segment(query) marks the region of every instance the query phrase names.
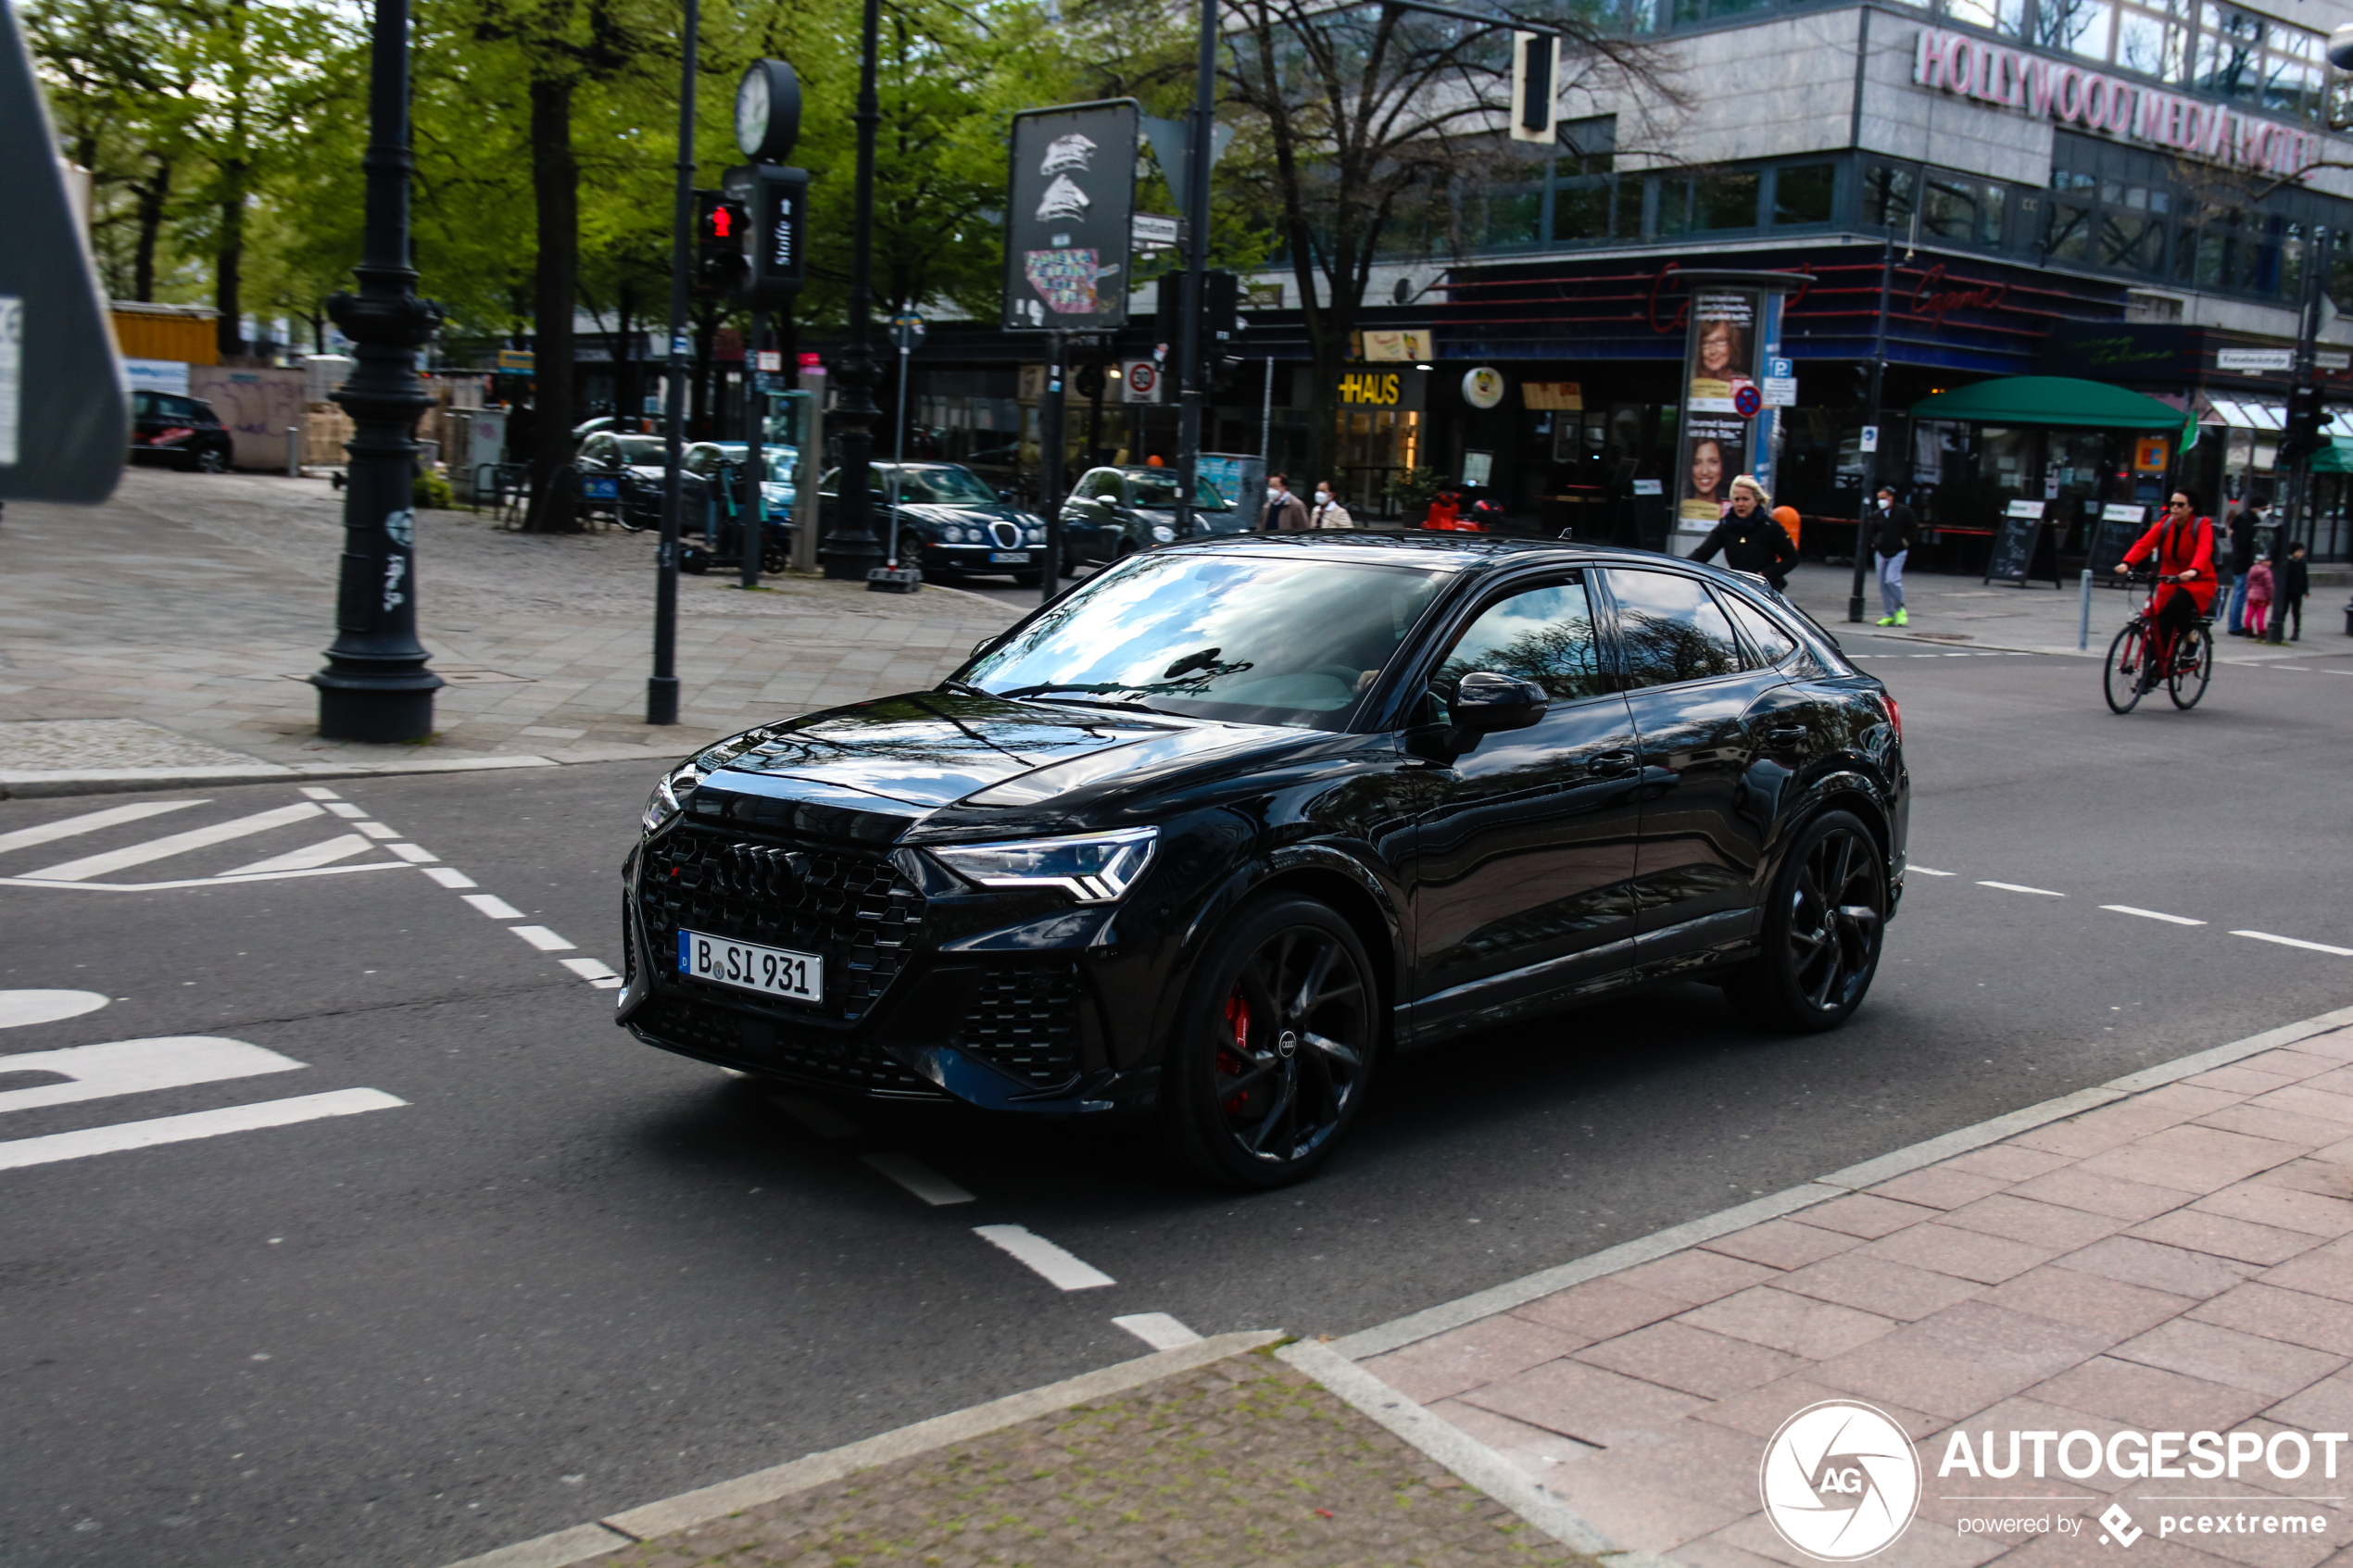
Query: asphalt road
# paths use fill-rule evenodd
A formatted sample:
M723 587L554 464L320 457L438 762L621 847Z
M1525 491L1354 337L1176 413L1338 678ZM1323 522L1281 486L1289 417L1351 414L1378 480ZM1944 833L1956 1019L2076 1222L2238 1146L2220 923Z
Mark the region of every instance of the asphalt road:
M1585 1012L1398 1064L1335 1164L1304 1189L1252 1198L1202 1191L1159 1173L1119 1139L862 1110L824 1136L760 1088L635 1045L610 1023L611 996L562 960L616 963L617 869L648 780L629 765L348 782L320 802L287 785L0 804L0 879L313 804L325 813L85 875L90 884L188 883L137 892L1 884L0 1017L24 989L82 989L109 999L79 1016L0 1029L0 1050L21 1055L158 1036L215 1035L303 1064L207 1047L234 1077L143 1089L135 1052L1 1062L2 1562L60 1568L427 1567L1141 1352L1115 1315L1166 1312L1202 1335L1253 1326L1344 1334L2121 1072L2346 1004L2353 958L2232 935L2243 929L2351 948L2353 645L2323 633L2299 670L2223 668L2205 708L2108 715L2090 659L1924 653L1917 645L1856 640L1901 700L1919 789L1912 840L1916 874L1871 999L1846 1030L1796 1042L1745 1032L1711 990L1691 987ZM129 1143L124 1124L258 1105L286 1123L29 1164L58 1135ZM1066 1291L972 1233L1021 1225L1115 1282ZM213 880L348 830L368 842L313 873L263 881ZM42 843L29 830L153 799L205 802ZM862 1159L892 1152L973 1196L934 1207ZM9 1097L78 1082L95 1097L49 1105ZM411 852L475 884L446 887L396 856ZM2205 922L2188 926L2102 909L2113 903Z

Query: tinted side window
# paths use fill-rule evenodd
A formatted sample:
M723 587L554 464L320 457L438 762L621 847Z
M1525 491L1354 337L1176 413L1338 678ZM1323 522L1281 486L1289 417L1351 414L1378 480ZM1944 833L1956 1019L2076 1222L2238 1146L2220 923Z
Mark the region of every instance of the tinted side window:
M1122 486L1120 474L1114 470L1098 470L1082 481L1080 494L1087 499L1101 499L1115 502L1121 499Z
M1609 574L1610 590L1617 604L1620 644L1629 687L1652 686L1738 672L1743 663L1730 620L1698 580L1656 571L1614 570Z
M580 455L582 461L600 464L609 463L615 459L617 453L617 445L607 436L598 435L591 437L585 445Z
M1464 676L1481 670L1537 682L1553 700L1573 700L1600 695L1604 689L1588 591L1580 581L1524 590L1486 608L1462 634L1431 681L1432 694L1450 705Z
M139 390L132 393L132 404L134 417L144 418L152 416L155 411L156 395L150 391Z
M1777 665L1793 652L1796 646L1794 639L1774 621L1736 596L1724 596L1733 616L1754 648L1761 655L1763 663L1768 666Z

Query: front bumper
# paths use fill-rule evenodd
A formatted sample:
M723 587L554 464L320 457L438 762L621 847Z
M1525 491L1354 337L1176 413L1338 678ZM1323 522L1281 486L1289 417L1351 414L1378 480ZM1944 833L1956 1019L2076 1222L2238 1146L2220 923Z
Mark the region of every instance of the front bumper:
M1046 551L1044 545L1022 545L1009 551L994 545L946 544L925 541L912 554L924 568L975 574L1024 573L1038 570L1045 558ZM1008 553L1024 554L1028 559L1018 562L992 560L991 557Z
M1080 909L1052 893L1009 896L971 892L917 853L772 832L752 834L681 821L654 834L632 853L624 881L625 971L617 1020L645 1044L759 1075L867 1098L949 1102L1031 1114L1095 1116L1141 1107L1158 1087L1152 1008L1135 1004L1159 988L1155 964L1116 936L1118 907ZM820 1005L773 998L680 974L675 956L680 927L823 956L826 996Z

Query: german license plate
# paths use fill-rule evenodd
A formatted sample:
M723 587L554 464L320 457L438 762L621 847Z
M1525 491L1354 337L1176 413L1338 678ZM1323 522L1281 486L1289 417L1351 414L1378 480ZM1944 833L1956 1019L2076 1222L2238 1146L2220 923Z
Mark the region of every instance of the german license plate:
M682 929L678 933L678 971L688 977L796 1000L823 1002L823 959L818 955L769 947Z
M988 560L993 564L1027 564L1032 558L1029 551L990 551Z
M618 499L619 488L617 479L610 476L591 476L582 478L583 499L597 501L610 501Z

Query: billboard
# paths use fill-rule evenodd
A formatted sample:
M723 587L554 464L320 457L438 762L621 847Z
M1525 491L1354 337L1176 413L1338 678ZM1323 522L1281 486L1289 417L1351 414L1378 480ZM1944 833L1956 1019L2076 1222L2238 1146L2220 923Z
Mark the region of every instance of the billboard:
M1139 119L1136 100L1122 99L1022 112L1013 120L1007 210L1003 325L1007 330L1101 331L1124 326L1128 320L1130 247Z
M1730 481L1750 470L1751 420L1761 403L1756 363L1760 347L1759 291L1706 287L1693 291L1691 301L1675 519L1677 534L1704 534L1715 528L1729 502ZM1698 540L1678 538L1678 553L1688 554Z

